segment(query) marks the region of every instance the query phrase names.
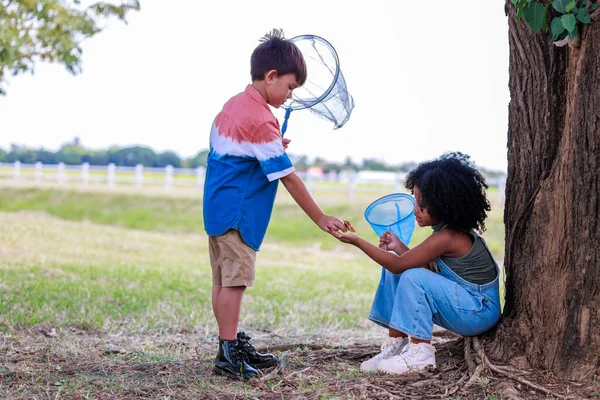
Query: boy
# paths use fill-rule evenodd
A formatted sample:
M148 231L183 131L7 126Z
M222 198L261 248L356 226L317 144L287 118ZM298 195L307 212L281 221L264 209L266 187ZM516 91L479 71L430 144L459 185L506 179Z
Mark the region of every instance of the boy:
M263 38L251 57L251 84L241 93L230 99L217 116L212 126L203 204L205 230L209 236L209 251L213 277L212 303L219 330L219 350L212 372L238 379L247 379L259 376L258 369L274 366L278 360L274 355L257 353L244 332L237 332L240 308L244 290L254 284L256 254L262 242L270 219L279 180L281 180L293 198L309 217L325 232L348 231L343 222L336 217L325 215L314 201L299 177L285 151L290 140L282 139L278 122L268 105L277 108L290 98L294 89L304 84L307 76L306 65L301 52L293 43L285 39L281 31L274 30Z

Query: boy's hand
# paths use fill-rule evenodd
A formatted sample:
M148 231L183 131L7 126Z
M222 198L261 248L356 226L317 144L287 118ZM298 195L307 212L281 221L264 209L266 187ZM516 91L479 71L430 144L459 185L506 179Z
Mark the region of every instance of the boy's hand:
M319 220L317 224L322 230L331 234L337 237L338 231L347 232L348 230L347 226L342 221L335 217L324 214Z
M398 237L394 233L387 231L380 237L379 248L388 251L394 251L398 250L402 243Z
M282 139L282 143L284 150L287 150L287 148L289 144L291 141L290 139L284 138Z

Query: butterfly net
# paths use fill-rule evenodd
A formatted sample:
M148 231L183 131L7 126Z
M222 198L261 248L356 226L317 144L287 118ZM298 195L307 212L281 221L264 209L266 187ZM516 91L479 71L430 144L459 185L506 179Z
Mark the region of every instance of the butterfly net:
M346 82L341 70L338 55L332 45L321 37L313 35L303 35L290 39L297 46L303 55L307 66L308 78L304 85L294 90L292 97L284 106L286 110L286 123L292 110L308 109L314 114L333 123L335 129L342 127L350 118L354 105L354 101L347 88Z

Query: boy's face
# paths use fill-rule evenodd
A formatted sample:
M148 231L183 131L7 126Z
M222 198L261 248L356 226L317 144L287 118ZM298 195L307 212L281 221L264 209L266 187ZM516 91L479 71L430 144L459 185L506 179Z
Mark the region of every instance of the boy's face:
M279 76L275 70L270 70L265 76L265 82L267 98L267 102L273 107L278 108L290 98L292 97L292 91L298 87L296 75L292 73Z

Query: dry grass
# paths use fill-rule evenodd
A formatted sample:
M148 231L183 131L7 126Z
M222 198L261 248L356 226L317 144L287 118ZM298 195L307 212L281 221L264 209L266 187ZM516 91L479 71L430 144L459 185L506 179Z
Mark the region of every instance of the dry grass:
M318 242L310 246L291 241L268 240L259 254L257 285L245 296L241 326L253 336L256 346L277 353L283 362L256 381L236 382L210 374L217 344L213 318L210 308L210 277L205 236L196 232L137 230L80 220L67 221L40 211L23 211L11 213L0 212L3 234L0 241L0 397L12 399L133 399L486 399L543 399L547 397L487 372L468 392L458 390L468 377L461 341L437 340L437 370L404 376L359 373L359 363L375 354L386 332L365 320L381 271L355 249L337 244L325 250ZM600 380L585 385L559 381L547 374L527 373L526 378L573 399L600 397ZM280 216L296 216L283 198L278 200ZM361 210L364 206L357 200L348 210ZM494 236L502 231L496 225Z
M442 341L437 345L437 369L403 376L361 373L358 369L359 363L377 353L377 348L371 343L350 340L341 345L326 338L306 338L290 342L285 338L269 338L269 347L263 348L279 355L281 362L279 366L265 371L260 379L247 382L234 381L211 374L213 356L216 343L203 335L93 335L72 329L53 331L51 326L42 324L1 338L0 346L0 392L4 398L19 399L135 399L436 399L481 399L488 400L511 399L548 399L552 398L487 374L466 392L458 391L450 395L457 385L461 388L469 374L463 358L462 340ZM525 377L573 399L590 399L600 392L598 386L576 384L558 381L551 376L531 373ZM265 336L256 342L264 345Z

